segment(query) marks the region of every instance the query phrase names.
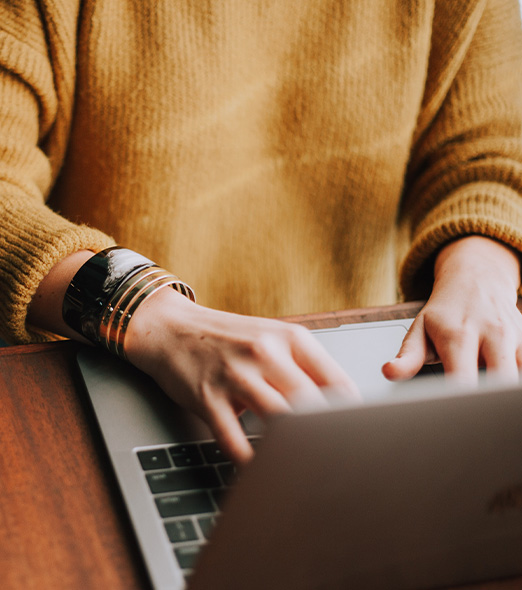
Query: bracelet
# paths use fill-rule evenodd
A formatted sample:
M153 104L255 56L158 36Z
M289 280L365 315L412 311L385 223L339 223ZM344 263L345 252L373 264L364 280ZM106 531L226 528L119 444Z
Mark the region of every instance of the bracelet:
M64 298L62 313L66 324L95 344L126 360L124 342L127 328L133 315L140 304L163 287L170 286L194 302L196 297L190 286L146 258L130 250L120 247L111 247L93 256L80 268L69 285Z
M116 333L115 341L112 346L115 354L126 360L126 356L124 346L126 331L130 321L134 313L140 304L164 286L171 286L181 292L179 287L185 284L178 281L176 277L172 276L170 277L163 277L155 281L150 283L144 288L137 292L130 302L128 307L119 324Z
M157 267L148 267L133 274L117 288L115 292L109 299L102 315L99 327L98 334L99 339L104 340L106 348L110 349L109 343L113 339L113 326L116 327L121 320L125 309L127 306L127 301L129 293L134 288L138 288L147 285L150 277L157 269Z
M106 307L100 324L99 337L99 344L114 354L126 359L124 351L124 341L126 330L131 318L138 306L150 296L164 286L170 286L195 302L195 297L190 287L168 272L158 267L151 269L145 269L135 274L121 286L119 296L115 293L115 302L111 301Z

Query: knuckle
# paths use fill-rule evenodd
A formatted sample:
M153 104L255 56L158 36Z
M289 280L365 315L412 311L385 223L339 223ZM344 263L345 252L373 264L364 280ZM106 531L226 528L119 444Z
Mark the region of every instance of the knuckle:
M254 360L262 363L270 360L275 356L276 340L271 334L263 333L256 338L249 341L246 347L247 354Z
M217 386L221 390L230 394L240 392L247 388L247 377L245 372L245 368L241 363L227 362L223 366L220 372L219 379Z
M275 330L265 331L257 334L255 338L248 339L244 344L243 349L245 354L253 360L259 363L271 363L276 361L290 349L312 337L307 329L300 325L284 324Z
M204 380L200 385L198 393L198 398L200 405L208 410L213 407L214 403L214 399L216 394L217 384Z
M287 323L289 324L286 324L291 333L300 336L306 335L310 333L310 331L304 326L300 324L291 323Z
M194 411L203 419L208 421L213 412L214 400L215 392L214 387L209 381L204 381L200 383L195 396L193 405L190 409Z
M288 341L293 345L310 340L312 337L310 331L305 327L301 325L297 324L288 324L286 331Z
M470 324L464 323L457 326L448 326L445 328L446 334L452 338L453 340L464 341L468 340L472 334L472 330Z
M485 335L491 339L504 341L511 340L513 336L512 330L503 322L499 321L488 321L485 326Z
M474 336L474 331L469 323L464 322L459 324L454 325L446 323L439 325L437 329L437 339L448 342L463 343L470 340Z

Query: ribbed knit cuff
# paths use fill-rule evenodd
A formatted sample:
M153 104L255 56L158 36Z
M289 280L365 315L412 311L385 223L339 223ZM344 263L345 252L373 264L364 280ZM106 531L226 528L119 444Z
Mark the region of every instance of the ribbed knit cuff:
M0 337L11 343L21 343L39 342L57 339L57 336L34 329L26 325L27 309L40 283L58 261L79 250L86 249L96 252L114 244L114 240L97 230L84 226L78 226L61 217L43 205L37 204L31 199L5 197L2 218L3 227L0 239L0 282L2 289L0 296Z
M522 195L507 187L496 183L481 182L468 185L459 189L432 210L424 219L416 230L411 247L400 269L400 285L403 297L407 300L426 299L430 294L433 282L433 267L436 255L442 247L457 238L475 234L493 238L504 243L522 254Z

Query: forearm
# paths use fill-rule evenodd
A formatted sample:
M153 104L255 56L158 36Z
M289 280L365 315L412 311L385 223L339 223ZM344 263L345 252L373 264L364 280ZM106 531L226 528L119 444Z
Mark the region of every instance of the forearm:
M522 67L522 37L518 7L513 0L492 0L476 11L483 13L475 32L467 45L456 70L434 70L430 79L444 78L449 91L440 94L437 110L428 94L418 120L426 122L427 128L417 130L418 140L414 143L404 190L403 209L405 226L411 230L412 243L401 269L401 290L406 299L423 299L428 297L432 287L432 262L437 252L444 252L446 244L472 234L487 236L502 241L522 253L522 85L519 77L510 75ZM440 66L452 60L444 58L444 46L432 52ZM447 30L434 43L442 43Z

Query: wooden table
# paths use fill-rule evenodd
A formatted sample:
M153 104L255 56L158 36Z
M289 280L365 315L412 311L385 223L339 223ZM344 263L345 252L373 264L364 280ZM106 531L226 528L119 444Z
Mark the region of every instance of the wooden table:
M116 590L150 589L150 585L109 464L83 394L82 384L75 362L76 343L58 342L50 344L8 347L0 350L0 587L5 590L53 589ZM341 324L413 316L421 305L417 303L391 307L285 318L291 321L298 321L311 328L333 327ZM478 590L510 590L522 588L522 578L472 586Z

